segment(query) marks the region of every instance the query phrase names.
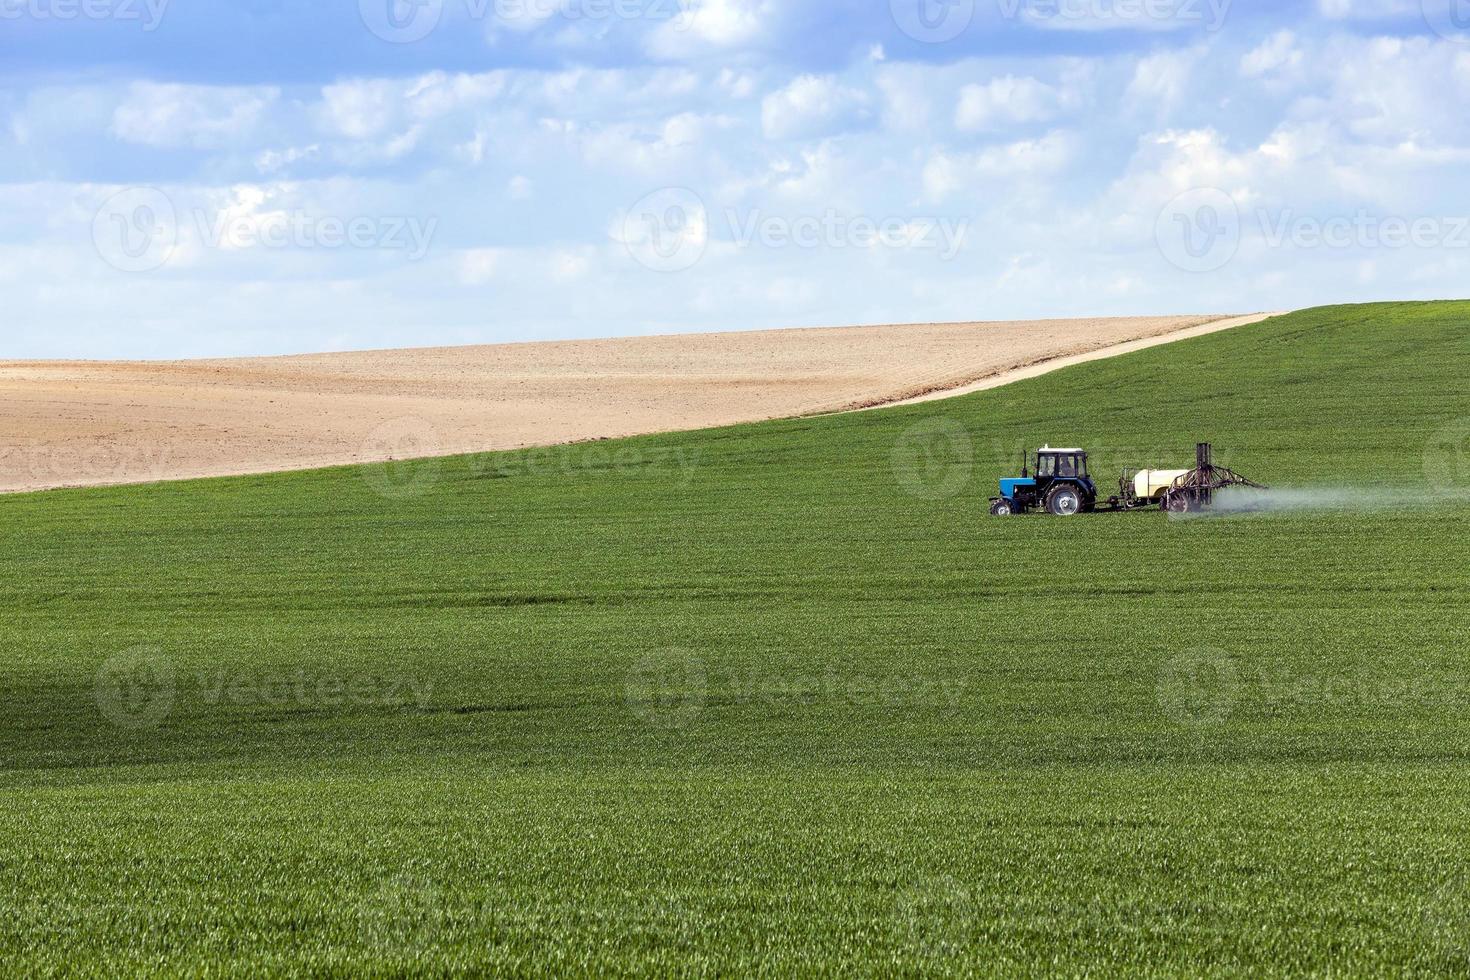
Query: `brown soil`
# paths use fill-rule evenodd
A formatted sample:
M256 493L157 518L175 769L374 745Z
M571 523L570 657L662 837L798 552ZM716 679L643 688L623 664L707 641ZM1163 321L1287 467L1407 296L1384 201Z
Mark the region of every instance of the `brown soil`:
M944 324L770 331L233 359L156 362L0 361L0 491L231 475L520 447L704 427L862 408L997 384L1019 374L1036 373L1076 355L1103 355L1130 341L1164 342L1183 332L1223 328L1252 320L1199 316Z

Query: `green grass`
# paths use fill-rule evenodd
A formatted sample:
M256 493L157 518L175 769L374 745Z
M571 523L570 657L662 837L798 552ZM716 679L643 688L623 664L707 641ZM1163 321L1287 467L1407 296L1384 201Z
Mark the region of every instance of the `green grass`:
M0 498L0 967L7 972L457 972L1249 975L1451 973L1470 969L1470 679L1466 670L1470 623L1470 302L1323 309L1076 368L988 393L903 409L506 455L264 477ZM995 482L1041 441L1089 446L1096 469L1185 464L1206 437L1223 463L1274 486L1372 489L1372 508L1178 520L1154 512L1059 519L986 517Z

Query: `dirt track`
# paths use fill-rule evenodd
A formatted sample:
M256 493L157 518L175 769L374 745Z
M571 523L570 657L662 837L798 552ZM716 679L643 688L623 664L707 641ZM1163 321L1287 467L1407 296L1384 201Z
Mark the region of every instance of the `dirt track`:
M1156 341L1255 320L1199 316L922 325L751 332L235 359L159 362L0 361L0 492L277 471L671 431L860 408L990 386L1067 363L1058 359L1103 352L1145 337Z

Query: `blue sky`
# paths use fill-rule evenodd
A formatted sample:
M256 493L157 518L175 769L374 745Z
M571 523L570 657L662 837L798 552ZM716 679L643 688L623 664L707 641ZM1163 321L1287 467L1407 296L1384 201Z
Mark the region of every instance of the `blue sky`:
M0 247L9 332L0 356L177 357L856 323L1284 309L1325 302L1465 296L1470 258L1470 0L782 0L330 0L0 0Z

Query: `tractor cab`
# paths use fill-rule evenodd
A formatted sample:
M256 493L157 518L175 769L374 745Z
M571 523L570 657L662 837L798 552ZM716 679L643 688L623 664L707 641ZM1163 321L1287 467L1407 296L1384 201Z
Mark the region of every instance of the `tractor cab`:
M1045 448L1037 452L1035 470L1038 478L1086 479L1088 475L1087 468L1088 454L1081 450L1057 450Z
M1097 500L1096 488L1089 475L1087 451L1077 448L1055 448L1044 446L1034 454L1034 476L1030 470L1027 458L1023 456L1021 477L1000 480L1001 496L991 499L991 513L996 516L1023 514L1032 509L1043 509L1056 516L1070 516L1095 509Z

